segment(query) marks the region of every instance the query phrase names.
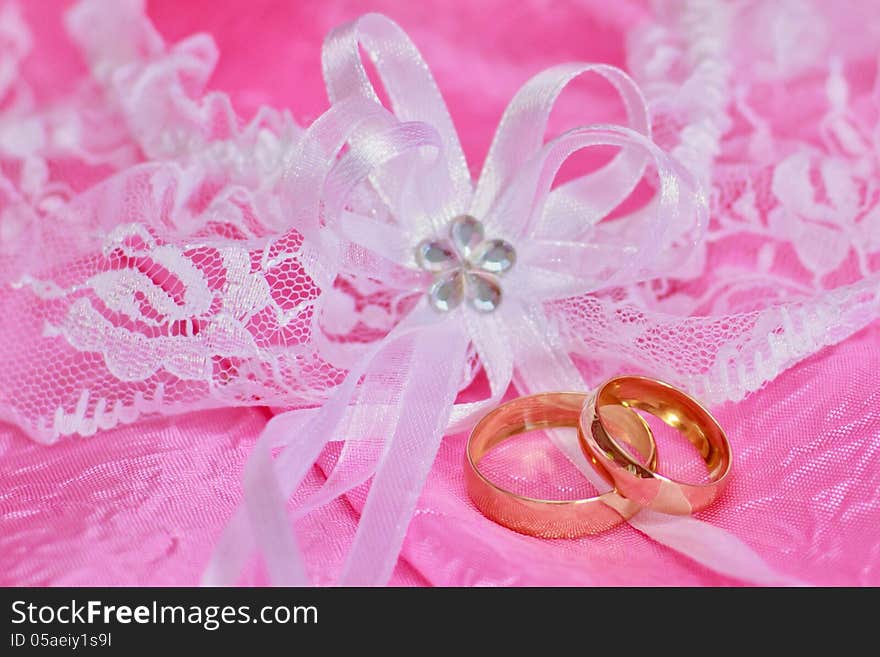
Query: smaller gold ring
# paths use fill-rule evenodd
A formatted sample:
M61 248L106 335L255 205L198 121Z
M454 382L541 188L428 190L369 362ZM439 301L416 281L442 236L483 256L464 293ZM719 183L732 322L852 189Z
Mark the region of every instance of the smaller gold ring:
M583 410L579 433L581 448L597 469L606 472L622 496L641 506L673 515L688 515L704 509L717 499L727 482L732 462L732 456L728 439L719 424L701 404L683 392L663 382L640 376L620 376L610 380L598 388ZM621 437L618 429L605 417L607 408L615 405L643 410L659 418L685 436L697 449L706 465L710 482L703 484L692 484L673 480L658 473L654 467L640 463L617 442Z
M590 498L575 500L549 500L527 497L505 489L486 478L479 469L479 462L493 447L518 434L537 429L577 426L588 395L580 393L546 393L517 398L494 409L478 422L468 438L465 462L465 478L467 491L473 502L484 515L495 522L520 533L545 538L571 538L602 532L623 522L640 510L639 506L623 498L614 490ZM606 420L620 438L629 442L653 469L657 464L655 441L649 427L640 415L621 406L606 411ZM604 479L612 483L605 472L600 471Z

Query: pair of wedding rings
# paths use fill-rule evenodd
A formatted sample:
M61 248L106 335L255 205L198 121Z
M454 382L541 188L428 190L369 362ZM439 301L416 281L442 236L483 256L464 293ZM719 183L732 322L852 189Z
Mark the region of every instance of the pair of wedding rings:
M640 376L621 376L609 380L592 393L547 393L517 398L494 409L477 423L468 440L465 470L466 485L470 497L483 514L495 522L521 533L547 538L571 538L605 531L627 520L643 508L676 515L688 515L704 509L716 499L726 484L731 467L731 450L724 432L709 412L687 394L663 382ZM524 432L555 427L577 427L579 446L589 462L614 489L591 498L574 500L546 500L527 497L505 489L489 480L479 469L481 459L501 442ZM678 431L696 447L708 470L708 483L684 483L659 474L655 438L647 422L632 409L639 409L657 417Z

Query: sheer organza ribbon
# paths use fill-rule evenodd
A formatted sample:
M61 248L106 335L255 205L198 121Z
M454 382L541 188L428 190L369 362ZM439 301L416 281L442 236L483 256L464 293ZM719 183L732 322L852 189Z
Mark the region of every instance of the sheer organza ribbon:
M568 64L552 68L531 79L512 100L502 119L477 185L473 185L459 140L443 100L424 60L400 27L381 15L368 15L329 34L322 61L332 107L309 127L287 164L285 192L293 223L305 235L303 265L325 290L340 271L368 276L394 287L427 289L426 274L415 267L414 246L424 238L445 236L451 218L468 213L483 222L487 236L505 239L517 249L518 263L502 281L502 302L494 313L479 313L465 305L447 314L430 308L424 296L384 339L338 352L349 374L320 408L290 410L273 417L258 441L244 472L245 501L226 527L203 579L207 585L232 584L255 551L261 553L273 584L302 585L310 580L291 528L295 518L373 479L339 584L380 586L390 578L420 492L444 434L463 430L501 399L512 382L520 393L588 388L544 310L545 302L671 274L686 263L707 222L706 200L690 173L651 142L648 108L636 84L622 71L606 65ZM692 518L672 518L644 511L629 521L637 529L720 573L760 583L785 582L734 535ZM571 130L544 144L549 114L564 88L574 79L590 72L612 84L626 106L628 125L592 125ZM345 441L338 459L322 488L297 504L292 518L286 505L327 443ZM620 148L615 157L598 170L553 188L559 169L576 152L599 146ZM469 348L474 350L489 381L490 397L477 402L454 403L467 371ZM631 194L650 166L656 173L656 195L645 208L623 217L599 223ZM391 212L392 223L355 213L345 206L354 188L367 181ZM600 491L607 489L566 434L550 432L554 442ZM390 101L391 111L383 109L361 59L361 49L371 58Z

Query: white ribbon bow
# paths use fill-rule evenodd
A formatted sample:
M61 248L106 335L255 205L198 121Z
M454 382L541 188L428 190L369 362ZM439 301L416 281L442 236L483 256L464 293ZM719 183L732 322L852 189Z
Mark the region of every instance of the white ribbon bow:
M322 289L327 289L340 271L369 276L397 289L429 289L433 277L418 268L414 253L422 240L446 238L452 218L466 214L482 222L488 237L506 240L516 251L516 263L500 280L501 302L493 312L480 312L466 303L444 314L429 305L426 294L382 341L337 352L349 374L321 408L287 411L270 420L244 471L245 502L226 529L203 579L208 584L234 584L250 554L260 550L274 584L299 585L309 582L285 506L327 443L345 440L339 459L321 488L297 506L297 517L373 478L340 584L378 586L390 578L418 497L443 435L460 431L501 400L512 381L520 393L588 388L543 309L546 302L668 274L687 260L708 219L704 196L689 174L651 141L647 104L634 82L622 71L606 65L565 64L540 73L521 89L505 111L476 188L472 182L456 131L438 89L421 55L399 26L381 15L369 14L332 32L325 42L322 64L332 107L311 125L288 164L286 193L294 226L304 234L303 264ZM749 548L728 533L691 518L672 518L644 510L630 521L638 529L723 573L768 583L781 581ZM629 125L595 125L574 129L544 144L549 114L566 84L586 73L598 74L612 85L625 103ZM596 146L619 147L617 155L601 169L551 189L560 167L576 152ZM644 209L600 224L634 189L651 161L657 174L656 195ZM353 188L367 180L390 211L394 223L384 223L344 208ZM479 402L454 403L467 371L469 349L473 349L489 381L490 397ZM565 434L550 432L554 441L600 490L608 489ZM394 112L383 109L361 59L361 47L372 59ZM273 461L269 450L285 447Z

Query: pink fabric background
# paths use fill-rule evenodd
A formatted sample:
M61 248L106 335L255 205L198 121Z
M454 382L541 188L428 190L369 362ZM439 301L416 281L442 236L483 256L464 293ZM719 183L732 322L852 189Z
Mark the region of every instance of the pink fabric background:
M197 413L103 432L91 438L66 438L53 447L38 446L9 424L0 426L0 584L9 585L196 585L214 542L240 498L240 472L249 450L269 416L266 410L242 409ZM421 49L443 91L472 167L479 169L502 110L517 88L531 75L553 63L572 60L600 61L624 67L623 31L647 10L638 3L616 3L612 15L598 2L547 3L541 2L291 2L256 0L228 2L159 0L148 3L150 17L169 42L202 30L215 37L222 57L210 87L229 92L239 112L247 117L261 104L287 108L305 125L327 107L319 61L321 40L329 29L366 11L381 11L400 23ZM747 400L716 409L736 451L736 471L727 496L700 517L734 532L783 573L813 584L880 584L880 394L875 377L880 368L880 326L876 323L856 336L805 361ZM516 535L484 519L467 501L460 472L465 435L446 437L414 518L392 585L517 585L735 584L652 542L626 524L599 537L552 542ZM66 3L46 1L21 3L42 55L29 61L25 69L43 96L59 93L85 68L64 34L59 13ZM317 584L334 581L363 501L363 490L328 506L299 523L300 537ZM325 475L316 467L309 483L318 486ZM594 95L589 98L603 112L608 100ZM247 576L249 583L265 581L258 569Z

